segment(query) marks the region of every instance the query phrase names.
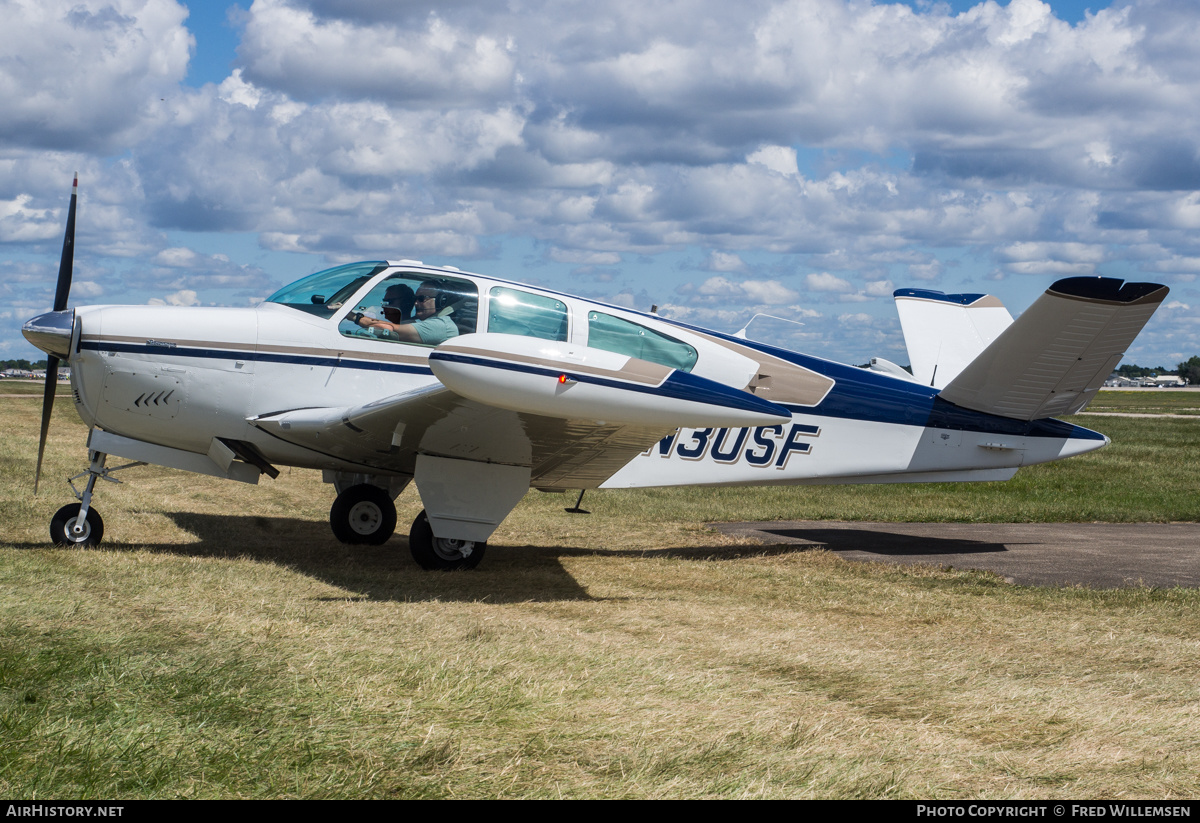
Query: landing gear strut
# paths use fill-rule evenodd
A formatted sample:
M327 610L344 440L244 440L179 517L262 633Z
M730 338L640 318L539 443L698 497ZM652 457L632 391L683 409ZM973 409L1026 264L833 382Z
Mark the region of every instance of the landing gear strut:
M145 465L145 462L135 462L112 468L105 468L107 454L100 452L90 452L90 464L87 470L67 479L79 503L69 504L58 510L51 520L50 527L51 540L55 545L67 547L94 547L100 544L104 529L102 517L91 505L95 484L98 478L115 483L122 482L111 475L117 471L132 467ZM75 486L74 481L85 476L89 479L81 493Z
M414 560L424 569L447 571L472 569L479 565L485 552L486 543L434 537L425 511L422 511L414 521L409 534L410 551Z
M397 518L394 503L386 491L378 486L364 483L351 486L337 495L330 512L330 524L335 535L342 543L378 545L387 541L394 534Z

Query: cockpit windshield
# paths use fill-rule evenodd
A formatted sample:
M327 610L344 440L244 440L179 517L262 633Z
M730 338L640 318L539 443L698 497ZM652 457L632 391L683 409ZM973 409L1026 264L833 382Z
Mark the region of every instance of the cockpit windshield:
M286 286L267 298L267 302L277 303L322 317L330 317L372 277L388 267L388 263L376 261L355 263L320 271Z

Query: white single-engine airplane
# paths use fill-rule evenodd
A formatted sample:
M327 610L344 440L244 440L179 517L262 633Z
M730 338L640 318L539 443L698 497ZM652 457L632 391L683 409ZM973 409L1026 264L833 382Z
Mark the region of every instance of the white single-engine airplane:
M849 366L602 303L411 260L354 263L319 272L281 289L256 308L101 306L67 308L76 208L74 187L53 310L25 323L24 336L49 355L38 462L39 478L59 361L69 362L74 404L90 429L85 486L50 522L55 544L93 546L100 542L104 525L92 502L95 482L119 469L149 463L251 483L282 465L319 469L338 492L329 516L335 536L346 543L382 544L396 529L395 497L414 480L425 508L412 525L408 543L415 561L426 569L470 569L480 562L487 540L530 487L549 490L695 485L814 484L1008 480L1018 468L1092 451L1110 442L1101 434L1050 417L1082 410L1169 291L1162 285L1080 276L1055 282L1016 322L995 297L907 289L894 293L914 373L879 359L868 368ZM109 455L135 462L107 469Z

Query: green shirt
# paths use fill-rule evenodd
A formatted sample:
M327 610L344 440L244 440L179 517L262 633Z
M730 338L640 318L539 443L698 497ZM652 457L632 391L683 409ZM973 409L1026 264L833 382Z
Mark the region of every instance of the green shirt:
M457 336L459 332L457 326L449 316L435 316L424 320L419 320L413 324L422 343L430 345L437 345L452 337Z

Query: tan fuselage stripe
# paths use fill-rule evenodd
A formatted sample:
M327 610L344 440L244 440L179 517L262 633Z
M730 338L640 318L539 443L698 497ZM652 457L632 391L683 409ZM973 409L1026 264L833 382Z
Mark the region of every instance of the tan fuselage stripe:
M616 371L589 366L579 365L558 360L550 360L519 354L485 352L478 349L443 344L438 351L524 364L566 373L570 372L600 377L619 377L630 382L654 386L660 385L674 369L668 367L631 357L622 368Z

